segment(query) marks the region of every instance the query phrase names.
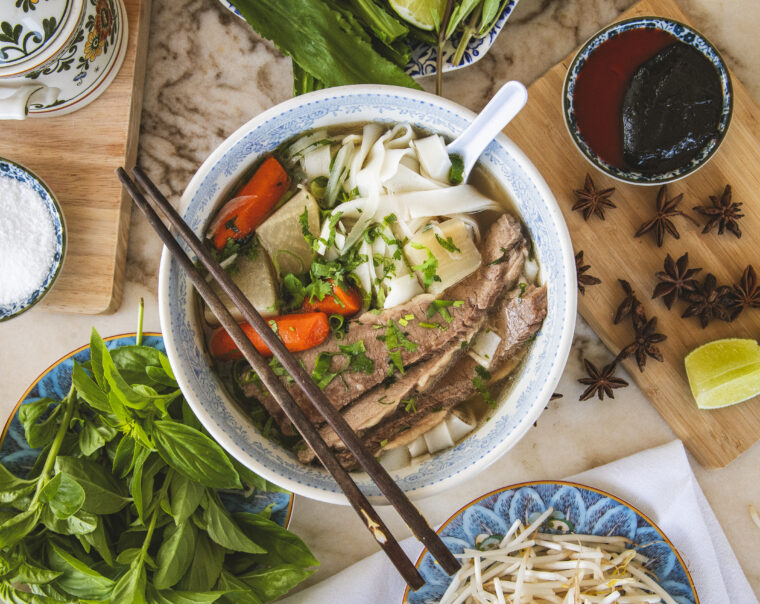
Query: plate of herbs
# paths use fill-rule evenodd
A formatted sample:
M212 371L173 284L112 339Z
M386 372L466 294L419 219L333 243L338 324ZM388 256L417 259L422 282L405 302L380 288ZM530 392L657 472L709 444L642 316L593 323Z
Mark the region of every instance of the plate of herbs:
M285 529L292 510L292 497L241 466L205 433L182 396L165 355L160 334L119 335L103 340L94 329L89 343L62 358L42 374L25 393L5 427L0 452L0 540L4 564L0 570L0 598L9 602L85 601L262 603L274 600L312 574L317 561L300 538Z

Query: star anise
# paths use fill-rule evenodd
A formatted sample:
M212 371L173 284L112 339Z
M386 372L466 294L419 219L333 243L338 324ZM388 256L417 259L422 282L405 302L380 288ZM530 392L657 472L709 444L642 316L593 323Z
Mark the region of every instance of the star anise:
M603 400L606 394L609 398L614 398L613 389L622 388L628 386L628 382L623 379L614 376L617 365L616 360L605 366L600 370L592 363L586 359L583 360L588 377L579 379L580 383L588 386L580 396L579 401L585 401L597 394L599 400Z
M634 292L631 286L626 280L618 279L619 282L626 296L617 309L612 323L617 324L627 316L641 312L641 304Z
M577 279L577 284L579 292L583 295L585 295L585 286L590 286L600 284L601 280L595 276L583 274L590 269L590 265L583 265L583 251L579 251L575 256Z
M651 357L658 361L663 362L663 356L656 345L664 341L668 337L656 332L657 324L657 317L647 320L646 315L642 314L633 316L633 324L635 332L635 337L634 341L621 350L617 359L623 359L631 356L635 356L640 372L644 371L646 364L647 357Z
M676 208L683 197L683 192L672 199L667 200L667 188L664 184L658 191L656 203L656 213L655 217L641 225L635 234L635 237L640 237L651 230L655 231L656 239L658 247L662 246L664 236L666 231L670 233L674 238L679 239L680 235L677 230L671 219L678 215L685 217L692 220L688 215Z
M717 230L719 235L723 234L725 229L733 233L737 238L741 237L742 233L737 221L745 216L740 212L741 202L731 203L732 193L731 186L727 184L720 198L713 196L708 196L712 202L712 206L703 205L692 208L699 213L707 217L708 221L703 228L702 233L708 233L713 227L717 225Z
M656 276L659 282L655 287L652 295L652 299L662 297L667 309L671 308L676 299L683 298L687 292L693 292L697 287L699 283L692 277L702 270L701 268L688 268L688 252L675 261L668 253L664 262L664 271L657 272Z
M690 304L681 316L685 318L693 316L699 317L700 323L703 328L714 318L719 318L726 321L732 319L727 308L731 304L729 295L731 288L724 286L717 286L716 276L708 272L703 282L694 291L685 293L684 297Z
M583 212L584 220L587 220L592 214L596 214L601 220L605 219L604 212L606 208L616 208L616 206L609 198L614 192L616 188L610 188L599 191L597 190L589 173L587 173L585 178L584 189L574 190L574 193L577 199L576 203L573 205L572 210L578 210Z
M733 285L732 291L729 294L729 308L730 316L732 320L738 316L743 309L748 308L760 308L760 287L757 283L757 276L753 266L748 265L745 269L739 282Z

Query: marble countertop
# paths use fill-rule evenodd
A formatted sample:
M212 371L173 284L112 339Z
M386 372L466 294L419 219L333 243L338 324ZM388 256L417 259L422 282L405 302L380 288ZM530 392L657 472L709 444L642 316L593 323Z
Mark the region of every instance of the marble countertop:
M197 167L220 142L252 116L291 96L290 62L214 0L154 1L138 162L175 204ZM635 386L617 391L615 400L578 402L583 357L603 364L613 357L579 316L570 358L558 389L565 397L552 403L518 445L484 473L445 495L419 502L419 508L436 525L473 498L495 488L526 480L568 476L676 438L671 430ZM87 341L91 325L105 335L134 331L139 297L146 299L145 329L159 331L156 292L160 244L141 215L133 213L129 244L125 297L118 312L109 316L75 316L35 310L0 326L0 416L5 419L31 381L58 358ZM490 52L477 64L444 77L444 95L474 110L480 109L495 90L509 78L529 84L588 37L633 3L629 0L522 0ZM760 443L724 469L706 470L691 460L694 471L755 592L760 596L760 529L749 519L748 504L760 507ZM716 45L755 100L760 101L760 3L756 0L680 0L681 7ZM291 528L306 540L323 564L309 582L323 579L377 549L352 510L297 497ZM381 514L399 539L410 534L391 508L381 508ZM433 82L422 83L431 90Z

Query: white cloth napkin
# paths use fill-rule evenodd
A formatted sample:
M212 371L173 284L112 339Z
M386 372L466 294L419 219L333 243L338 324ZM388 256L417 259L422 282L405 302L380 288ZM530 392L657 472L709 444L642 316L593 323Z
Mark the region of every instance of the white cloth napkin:
M757 599L692 472L681 441L668 443L568 478L573 481L612 493L634 505L656 523L671 540L682 556L690 572L702 604L759 604ZM339 602L354 604L400 604L405 585L382 551L360 561L316 585L281 601L285 604L332 604ZM400 543L414 562L423 548L414 538Z

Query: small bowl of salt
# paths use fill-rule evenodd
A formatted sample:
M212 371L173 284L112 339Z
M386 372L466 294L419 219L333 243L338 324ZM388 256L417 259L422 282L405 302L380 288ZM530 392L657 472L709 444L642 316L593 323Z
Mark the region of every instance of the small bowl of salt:
M0 158L0 321L8 320L20 314L41 300L52 287L62 267L66 248L65 224L61 209L51 190L41 179L28 169L14 162Z

